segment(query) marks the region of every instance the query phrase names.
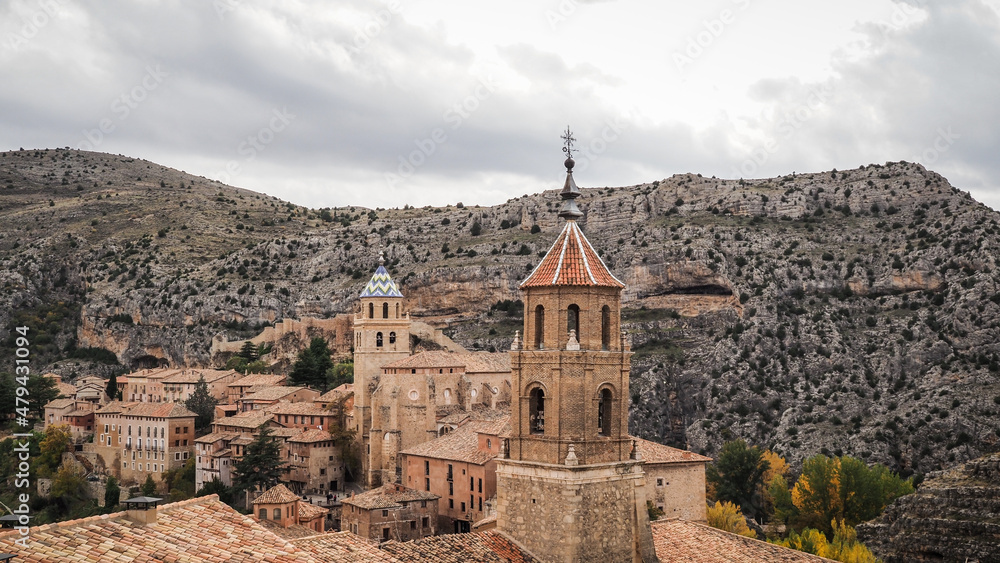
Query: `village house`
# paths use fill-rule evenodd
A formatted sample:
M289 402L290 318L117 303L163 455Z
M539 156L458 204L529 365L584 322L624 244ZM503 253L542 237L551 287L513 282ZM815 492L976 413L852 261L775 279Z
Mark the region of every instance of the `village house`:
M291 402L310 402L314 400L320 395L317 391L304 387L272 386L255 386L249 389L246 395L236 401L240 412L256 411L261 410L280 401Z
M247 395L250 389L257 386L280 386L286 384L287 376L278 374L249 374L227 385L227 398L225 402L234 405L242 398Z
M331 434L325 430L309 429L289 437L286 442L286 474L285 481L292 486L294 490L300 493L324 494L342 489L345 476L344 464Z
M387 484L360 494L342 499L341 523L343 528L370 540L387 541L409 541L437 534L438 495L404 487L398 484Z
M194 453L194 423L196 415L182 405L174 403L147 403L115 401L95 412L96 439L94 445L94 451L106 469L124 482L143 482L148 474L159 480L165 471L181 467Z
M271 414L276 423L284 427L306 429L332 430L340 425L339 416L335 413L324 409L314 402L293 402L280 401L264 407L264 412Z
M272 524L279 528L287 529L293 527L300 527L308 529L310 535L324 532L324 525L328 509L314 505L304 501L282 484L278 484L264 492L251 502L252 506L252 513L260 523Z
M469 532L473 523L483 519L487 514L487 504L496 494L496 465L494 460L500 453L501 437L509 428L509 416L498 420L488 421L475 420L466 422L453 432L403 451L403 483L408 487L433 493L439 496L439 530L445 533Z
M646 498L655 506L664 512L664 518L678 518L689 521L706 522L706 504L705 500L706 482L705 474L706 466L713 459L692 452L671 447L644 439L634 438L643 461L643 469L646 475Z
M196 471L196 491L201 490L204 485L217 479L227 486L232 486L232 468L233 462L231 442L242 434L224 431L222 432L213 432L195 439Z
M162 379L163 392L165 401L186 402L194 392L200 379L204 378L210 395L221 402L227 402L229 395L228 385L241 378L242 374L234 370L194 369L181 369L169 374Z

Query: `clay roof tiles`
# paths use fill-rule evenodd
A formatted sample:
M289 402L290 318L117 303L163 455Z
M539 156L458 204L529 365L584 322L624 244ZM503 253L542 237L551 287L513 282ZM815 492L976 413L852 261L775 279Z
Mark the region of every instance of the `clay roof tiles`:
M271 386L267 386L259 389L251 388L252 393L242 398L243 401L262 400L278 400L306 388L303 387Z
M75 404L76 400L72 398L62 398L60 399L55 399L46 404L44 408L61 409L67 408Z
M195 369L184 369L163 378L163 383L170 384L197 383L203 376L207 383L210 383L238 373L233 370Z
M251 387L255 385L265 385L270 386L279 385L287 378L283 375L265 374L250 374L229 384L228 387Z
M661 563L757 563L761 562L778 563L823 563L831 560L724 531L701 524L677 519L669 519L652 522L652 529L655 551Z
M375 544L357 535L345 531L341 532L314 535L310 537L292 540L291 543L314 556L316 560L326 563L366 563L370 562L389 563L402 563L403 561L378 548Z
M253 504L277 504L295 502L299 501L299 496L294 493L282 484L278 484L263 493L250 503Z
M319 563L317 559L262 527L249 517L241 514L219 501L215 495L159 506L156 525L146 526L128 520L122 512L33 527L26 548L14 543L21 534L15 530L4 530L0 535L0 552L15 553L17 563L120 563L166 561L246 563L265 561L269 563Z
M197 415L188 409L181 403L138 403L122 411L122 416L133 416L155 418L179 418L196 417Z
M545 256L528 277L521 283L520 288L555 286L591 286L625 288L624 284L611 273L591 245L575 221L567 221L567 224Z
M430 537L403 543L391 541L382 545L383 550L405 561L417 561L437 563L493 562L528 563L541 562L503 533L495 530L491 530L487 532L455 534Z
M637 442L637 446L644 462L648 464L663 463L711 462L712 458L704 456L688 451L672 447L635 437L631 437Z
M499 421L469 421L450 433L427 442L422 443L402 451L403 455L424 457L483 465L495 458L499 454L479 449L479 433L485 433L493 435L507 424L506 420Z
M324 430L314 429L309 429L289 438L288 442L298 442L309 443L314 442L329 441L333 439L332 435L328 432Z
M320 517L324 517L329 513L329 509L314 505L304 501L298 500L297 505L298 515L300 519L307 521Z
M435 500L441 497L431 493L407 488L394 484L388 484L353 496L344 498L341 503L352 505L365 510L392 508L400 507L400 503L424 500Z

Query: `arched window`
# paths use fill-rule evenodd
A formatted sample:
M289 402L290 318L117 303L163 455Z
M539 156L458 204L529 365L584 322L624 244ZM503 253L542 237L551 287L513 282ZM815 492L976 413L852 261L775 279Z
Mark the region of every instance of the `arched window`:
M267 509L265 508L261 508L259 512L260 518L262 520L267 520Z
M610 309L606 304L602 309L602 350L609 350L611 341L611 314Z
M281 520L281 509L279 508L274 508L273 511L273 519L276 520Z
M374 305L373 303L369 303L368 310L368 317L370 318L374 318Z
M598 407L598 433L603 436L610 436L611 432L612 404L612 392L608 389L603 389L600 393L600 397Z
M570 331L575 331L577 342L582 340L580 332L580 309L578 305L572 303L567 310L567 336Z
M382 313L382 318L387 320L389 312L389 307L387 302L383 302Z
M400 304L398 303L396 303L395 308L395 318L400 318Z
M396 334L394 331L389 333L389 343L393 345L396 341Z
M535 349L544 349L544 341L543 337L544 325L544 308L542 305L538 305L535 309L534 344Z
M382 332L378 332L376 335L376 346L378 347L382 347L383 345L383 336Z
M533 388L529 395L529 426L531 434L544 434L544 391L540 388Z

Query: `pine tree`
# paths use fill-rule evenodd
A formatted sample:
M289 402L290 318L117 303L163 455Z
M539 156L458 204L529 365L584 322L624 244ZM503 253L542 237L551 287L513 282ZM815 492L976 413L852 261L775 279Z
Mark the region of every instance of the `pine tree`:
M106 394L109 399L112 400L116 399L118 397L117 376L116 372L112 372L107 384L106 389Z
M320 390L325 389L327 381L327 373L333 366L327 342L321 337L316 337L311 340L310 346L299 353L290 375L291 383L308 386Z
M769 470L769 462L763 458L763 451L758 447L749 447L742 439L725 443L715 464L709 465L706 471L706 479L710 485L714 487L716 500L731 502L742 507L743 512L749 516L756 517L762 513L763 505L761 493L763 476Z
M144 483L141 488L142 494L147 497L152 497L156 492L157 487L155 482L151 474L146 476L147 477Z
M105 498L104 496L105 504L104 506L105 512L109 513L113 511L113 508L119 504L120 496L120 487L117 480L114 476L108 476L106 483Z
M185 403L186 407L197 415L195 424L196 432L200 432L209 427L214 419L215 410L218 400L210 394L206 381L202 375L197 383L194 391L189 399Z
M252 362L258 359L258 349L251 341L246 340L238 353L239 356L243 357L246 361L246 363Z
M258 433L253 442L247 445L243 456L233 466L233 490L241 492L259 490L263 491L277 484L282 474L285 463L281 461L281 449L278 441L273 435L271 430L265 426L261 426Z

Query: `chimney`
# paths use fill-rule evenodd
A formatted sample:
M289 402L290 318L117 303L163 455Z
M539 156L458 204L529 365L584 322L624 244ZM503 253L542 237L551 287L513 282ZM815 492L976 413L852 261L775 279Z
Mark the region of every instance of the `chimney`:
M126 519L143 526L154 525L157 523L157 504L163 499L152 497L140 496L122 502L126 507Z

